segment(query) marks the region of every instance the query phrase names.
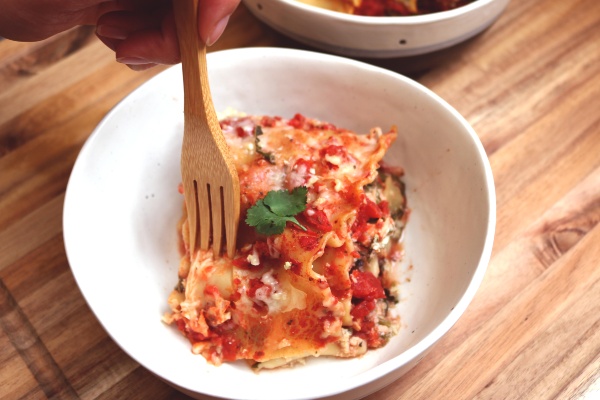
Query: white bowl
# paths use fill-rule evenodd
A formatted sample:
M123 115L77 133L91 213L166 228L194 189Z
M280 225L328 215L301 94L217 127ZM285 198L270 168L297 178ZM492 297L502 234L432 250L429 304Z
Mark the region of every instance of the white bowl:
M351 15L324 9L294 0L242 0L256 17L280 32L300 42L319 49L345 56L375 58L387 58L411 56L428 53L446 48L471 38L486 29L498 18L510 0L479 0L453 10L417 16L371 17Z
M401 288L403 298L398 307L404 323L400 333L387 346L356 359L321 358L309 360L305 366L254 373L243 361L216 367L190 352L190 345L177 330L160 322L162 314L168 310L167 297L176 283L179 254L177 248L176 223L181 214L182 198L176 190L180 181L179 162L183 123L181 74L179 66L166 70L133 92L105 117L83 147L69 179L64 208L64 240L71 269L87 302L109 335L134 359L168 383L193 396L206 395L229 399L287 400L325 398L346 400L365 396L398 378L422 358L427 350L449 330L465 310L482 280L491 252L495 222L495 194L490 166L476 133L454 109L424 86L390 71L335 56L295 50L260 48L248 48L208 54L209 76L217 110L234 109L248 113L291 117L297 112L364 133L376 125L385 129L397 124L400 135L386 157L389 164L405 166L408 202L412 211L406 232L407 263L413 266Z

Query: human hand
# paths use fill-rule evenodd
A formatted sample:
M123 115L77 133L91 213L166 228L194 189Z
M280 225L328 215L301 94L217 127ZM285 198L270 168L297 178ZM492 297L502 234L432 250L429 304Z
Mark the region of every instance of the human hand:
M34 41L41 40L78 25L96 25L96 33L99 39L116 53L116 59L135 70L143 70L158 64L174 64L180 61L177 37L171 2L180 0L14 0L0 0L0 36L17 41ZM227 24L230 16L241 0L199 0L199 33L202 40L208 45L213 45L221 35Z
M96 32L99 39L115 52L117 61L124 63L134 70L143 70L158 64L174 64L180 62L180 57L175 23L171 1L183 1L181 0L121 0L120 3L128 3L125 9L105 13L98 19ZM209 46L215 43L224 31L230 16L238 5L241 0L199 0L199 33L202 40Z

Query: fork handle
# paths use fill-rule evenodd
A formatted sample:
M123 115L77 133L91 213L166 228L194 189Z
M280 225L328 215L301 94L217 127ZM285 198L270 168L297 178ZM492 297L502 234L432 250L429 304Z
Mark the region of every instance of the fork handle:
M206 45L200 38L198 24L198 0L173 0L173 6L174 10L181 57L184 87L184 114L197 116L206 121L210 126L209 130L222 153L228 153L229 149L222 133L212 100L208 78L206 55Z

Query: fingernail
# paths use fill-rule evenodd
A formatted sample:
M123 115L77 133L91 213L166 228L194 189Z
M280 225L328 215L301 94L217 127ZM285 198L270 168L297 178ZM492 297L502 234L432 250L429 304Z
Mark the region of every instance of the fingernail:
M105 25L99 25L96 29L97 35L112 39L125 39L129 36L129 32L121 28L115 26Z
M116 59L117 62L129 65L138 65L147 64L150 62L147 60L142 58L134 57L120 57Z
M209 36L206 43L207 46L211 46L220 38L224 31L228 23L230 16L228 15L219 21L215 26L212 32Z
M143 71L153 67L157 65L158 64L150 63L145 63L147 64L142 64L138 65L128 64L127 67L134 71Z

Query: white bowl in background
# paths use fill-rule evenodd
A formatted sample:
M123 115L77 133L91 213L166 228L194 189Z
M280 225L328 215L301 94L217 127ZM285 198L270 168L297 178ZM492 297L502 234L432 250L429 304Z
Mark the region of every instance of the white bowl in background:
M357 399L381 388L407 372L453 325L464 312L482 281L491 252L495 225L495 192L489 162L474 129L450 105L425 87L405 77L377 67L335 56L289 49L247 48L208 54L209 77L217 112L231 108L248 113L291 117L297 112L363 133L375 126L399 128L399 137L386 156L387 163L405 167L408 203L412 211L406 231L406 263L412 265L409 282L402 283L399 307L403 329L386 346L355 359L316 358L302 366L255 373L242 361L214 367L199 355L193 355L186 339L173 327L161 323L161 316L168 310L167 297L177 282L179 257L175 224L181 215L183 199L176 189L180 181L179 165L183 123L182 80L180 66L170 68L141 86L110 111L85 143L74 166L67 189L64 207L64 239L70 267L88 304L112 339L137 362L170 384L196 398L283 400L316 399Z
M462 42L480 33L492 24L501 14L510 0L478 0L456 9L424 15L387 17L372 17L353 15L328 10L294 0L242 0L248 9L259 19L281 33L307 45L336 54L353 57L378 58L387 58L411 56L434 52Z

